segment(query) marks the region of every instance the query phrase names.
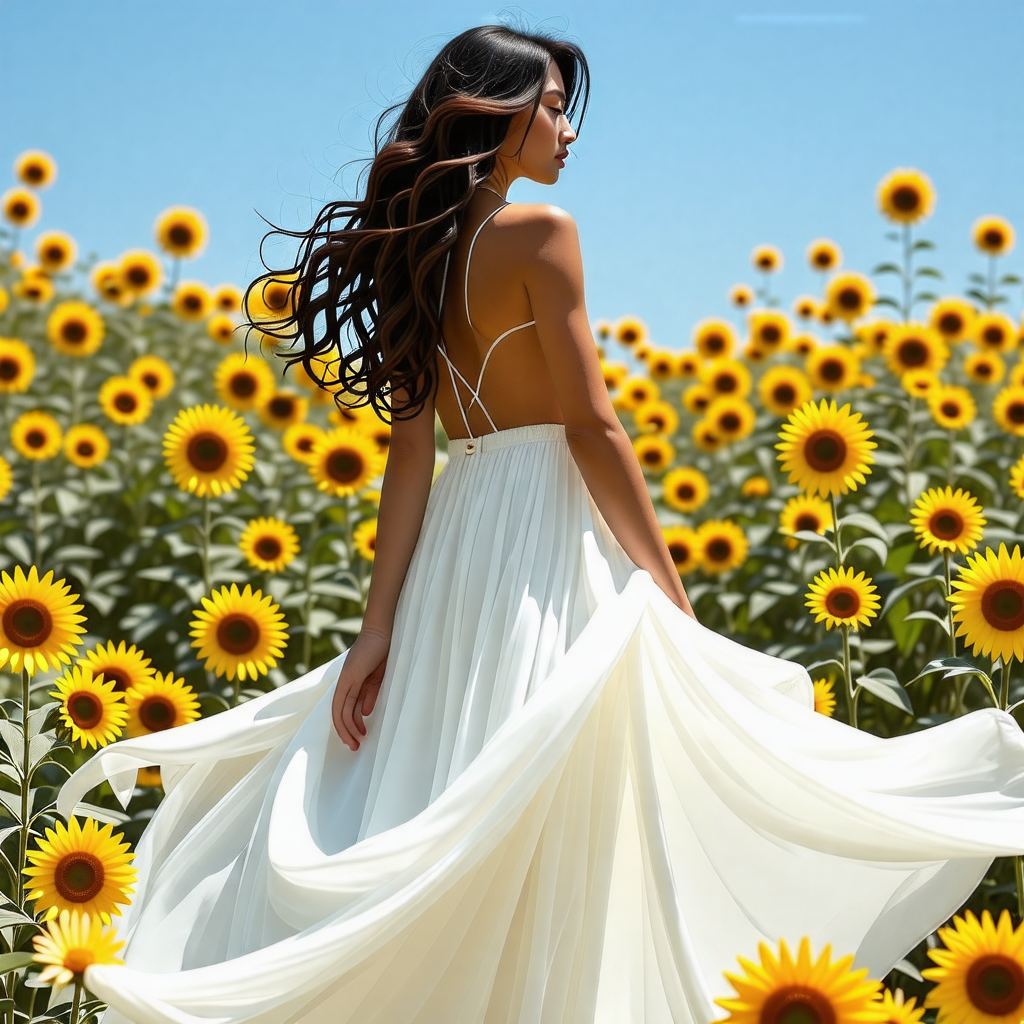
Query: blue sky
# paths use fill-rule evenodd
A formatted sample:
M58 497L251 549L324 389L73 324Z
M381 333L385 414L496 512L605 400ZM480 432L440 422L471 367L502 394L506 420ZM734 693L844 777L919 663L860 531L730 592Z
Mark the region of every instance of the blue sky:
M512 201L556 203L574 215L581 232L590 318L637 315L646 320L657 344L682 348L700 317L729 313L727 290L735 281L754 281L748 254L762 241L780 246L786 260L776 288L786 305L797 293L820 290L820 279L805 268L804 249L817 236L831 237L843 247L848 268L866 270L895 253L875 204L876 183L894 166L915 166L930 175L939 196L934 214L921 231L940 246L935 261L947 276L942 290L963 289L967 272L985 267L970 245L969 228L979 214L999 213L1024 230L1023 4L1018 0L677 0L671 3L571 0L504 6L467 2L296 0L177 0L173 3L50 0L44 32L40 5L30 0L0 0L4 69L0 79L0 191L15 155L27 148L44 148L59 161L59 181L43 195L44 216L38 227L69 230L87 252L111 259L130 246L152 245L152 220L169 205L187 204L204 211L212 233L205 255L183 268L185 276L244 284L259 271L260 213L287 226L303 226L324 201L352 193L361 164L341 165L370 155L373 120L386 103L404 97L440 45L472 24L510 22L571 37L585 48L594 75L591 106L567 167L553 188L519 180L509 193ZM1010 256L1008 269L1022 270L1022 245Z

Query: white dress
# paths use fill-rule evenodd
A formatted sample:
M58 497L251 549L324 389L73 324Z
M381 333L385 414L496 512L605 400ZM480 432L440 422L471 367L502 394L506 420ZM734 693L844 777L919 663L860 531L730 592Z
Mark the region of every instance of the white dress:
M724 1015L712 999L732 993L721 972L756 954L758 941L810 939L882 975L969 897L995 856L1024 852L1024 736L1010 715L988 708L913 735L882 739L813 712L812 682L802 665L762 654L703 626L677 608L619 546L584 484L560 424L540 423L450 441L449 458L429 494L422 529L396 608L393 638L379 699L358 752L342 744L331 723L332 694L345 653L268 694L204 720L102 748L63 786L58 809L65 815L105 777L126 805L139 767L160 764L166 795L137 845L138 891L118 924L126 964L88 967L85 984L110 1005L103 1024L700 1024Z

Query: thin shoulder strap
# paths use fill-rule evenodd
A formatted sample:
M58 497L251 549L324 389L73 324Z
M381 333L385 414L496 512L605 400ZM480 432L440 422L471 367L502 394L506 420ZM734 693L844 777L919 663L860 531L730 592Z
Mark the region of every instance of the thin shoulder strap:
M445 361L452 381L452 386L466 429L467 437L473 437L466 412L461 401L452 364L447 354L443 340L443 336L439 336L438 349ZM446 256L438 307L438 319L440 319L451 252L449 248ZM467 386L472 391L470 385L466 382ZM459 376L463 377L460 371Z
M466 317L471 329L476 330L472 323L469 310L468 295L468 281L471 258L474 245L480 231L490 218L504 207L500 206L488 214L483 220L474 233L469 248L465 273L464 290L464 297Z

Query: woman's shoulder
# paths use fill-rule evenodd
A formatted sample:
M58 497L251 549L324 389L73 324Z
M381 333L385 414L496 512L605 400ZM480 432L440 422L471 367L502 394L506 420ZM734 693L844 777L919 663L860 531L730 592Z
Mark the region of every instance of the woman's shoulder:
M506 214L505 223L525 228L531 228L540 231L562 228L575 224L571 215L565 210L557 205L545 203L510 203L501 211Z
M573 260L578 259L579 247L579 237L575 221L567 211L556 205L544 203L511 203L500 212L505 215L504 222L508 229L506 251L515 262L526 259L531 261L539 256L544 259L567 257Z

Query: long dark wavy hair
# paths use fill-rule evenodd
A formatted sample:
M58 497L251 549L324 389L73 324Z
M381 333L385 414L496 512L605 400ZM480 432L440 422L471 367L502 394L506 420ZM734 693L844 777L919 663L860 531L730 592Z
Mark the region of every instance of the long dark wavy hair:
M267 271L247 287L244 303L247 341L252 331L268 335L278 349L303 347L301 353L274 351L291 366L299 362L314 381L333 392L336 405L352 408L370 404L381 420L413 418L436 392L436 347L440 332L439 303L445 257L456 243L466 209L477 185L491 175L515 114L528 109L536 116L551 59L557 64L566 86L566 116L572 118L582 97L580 126L589 100L590 78L586 57L576 44L496 24L465 31L442 47L404 104L388 106L377 120L365 199L328 202L306 232L272 227L260 244L260 257ZM295 265L273 271L263 257L263 244L276 235L299 239ZM409 404L393 410L389 397L395 388L407 389ZM389 113L401 107L401 113L381 144L382 125Z

